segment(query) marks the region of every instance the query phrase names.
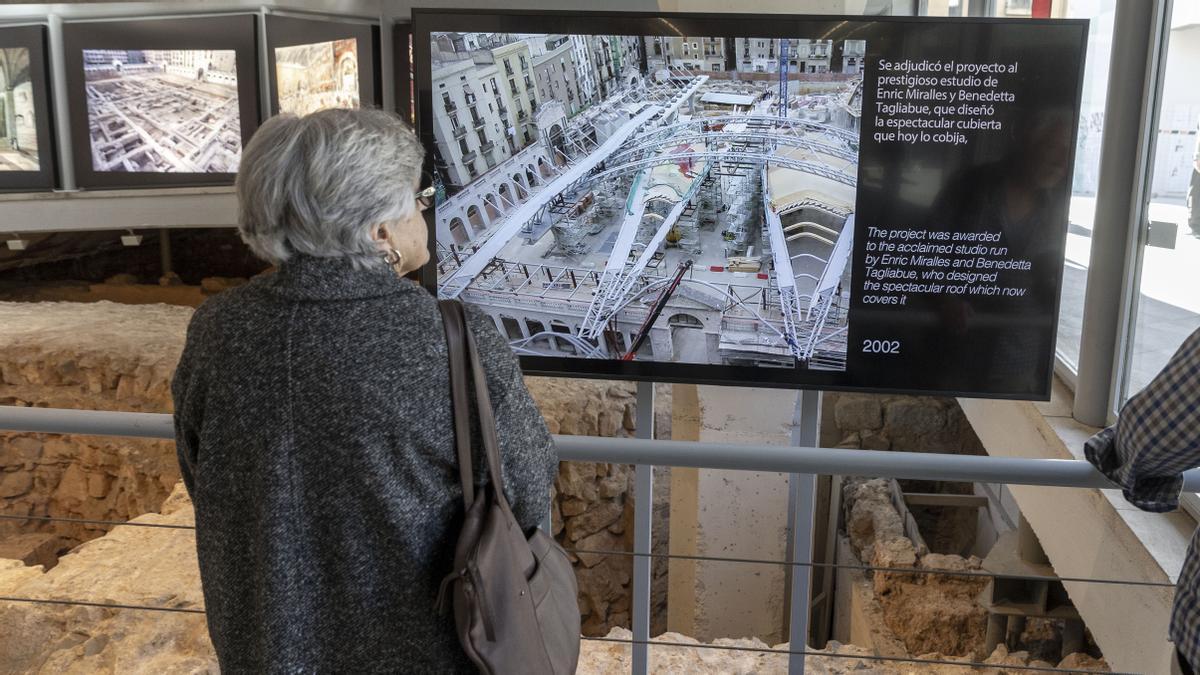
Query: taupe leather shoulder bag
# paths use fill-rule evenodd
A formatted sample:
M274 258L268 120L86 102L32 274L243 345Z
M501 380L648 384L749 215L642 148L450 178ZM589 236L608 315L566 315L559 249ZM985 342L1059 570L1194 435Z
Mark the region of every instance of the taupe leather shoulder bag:
M526 674L566 674L575 672L579 653L580 625L575 574L565 553L549 534L537 529L527 536L515 519L505 495L492 404L473 335L467 326L461 302L449 300L439 303L447 336L456 445L466 516L457 541L454 569L443 581L438 605L443 607L446 591L452 593L458 636L465 651L481 672L489 675ZM471 440L471 407L468 399L469 381L473 381L479 428L489 480L477 490L475 486Z

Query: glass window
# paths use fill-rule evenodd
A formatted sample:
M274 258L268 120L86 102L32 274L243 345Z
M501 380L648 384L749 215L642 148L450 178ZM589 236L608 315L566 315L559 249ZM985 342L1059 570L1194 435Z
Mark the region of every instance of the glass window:
M1196 3L1178 2L1174 4L1156 135L1155 152L1148 185L1150 227L1142 235L1139 258L1131 340L1127 342L1125 374L1118 404L1144 387L1164 365L1188 335L1200 328L1200 214L1200 108L1200 89L1196 85L1196 73L1200 67L1200 7Z
M1081 18L1090 20L1081 108L1065 256L1057 345L1058 357L1071 371L1075 371L1079 355L1085 290L1092 235L1109 66L1111 54L1113 22L1116 0L1051 0L1049 15L1053 18ZM1010 0L921 0L921 13L932 16L995 17L1028 17L1033 15L1033 3Z

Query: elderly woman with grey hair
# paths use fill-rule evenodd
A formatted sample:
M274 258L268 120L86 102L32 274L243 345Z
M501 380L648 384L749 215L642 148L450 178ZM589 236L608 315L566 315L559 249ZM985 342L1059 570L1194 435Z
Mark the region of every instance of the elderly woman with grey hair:
M435 298L402 275L428 262L427 231L421 212L433 193L417 192L423 151L408 126L396 116L380 111L327 110L304 117L280 116L265 122L245 149L237 181L241 236L255 253L279 269L210 299L195 312L173 384L177 448L183 478L195 505L197 548L210 634L223 672L474 672L458 644L451 616L434 611L439 582L452 566L454 541L463 513L452 424L446 342ZM487 315L468 310L468 321L480 348L495 409L509 499L519 523L529 530L545 515L557 460L546 428L523 383L517 361Z

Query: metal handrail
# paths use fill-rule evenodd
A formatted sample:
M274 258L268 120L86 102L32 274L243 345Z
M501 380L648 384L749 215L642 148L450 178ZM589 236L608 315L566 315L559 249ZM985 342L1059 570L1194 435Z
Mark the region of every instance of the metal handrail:
M828 448L556 435L554 439L560 460L769 472L839 475L1081 488L1112 488L1117 487L1085 461ZM0 406L0 430L29 432L175 439L171 414ZM1183 473L1183 491L1200 492L1200 468Z
M605 438L586 436L553 436L560 460L637 464L637 512L634 524L634 551L591 551L602 555L628 555L634 559L633 605L639 610L633 616L633 639L615 641L632 644L632 673L642 675L648 672L648 647L666 644L649 638L650 560L657 557L674 558L693 557L650 552L650 468L655 465L804 474L824 474L1084 488L1108 488L1115 487L1086 461L973 456L810 447L652 440L652 426L638 431L641 438ZM164 439L175 438L172 414L0 406L0 431L94 435ZM99 603L80 600L0 596L0 601L35 603L91 605L139 610L203 613L201 608ZM797 571L821 566L875 568L812 562L810 552L800 551L795 560L777 561L695 557L699 560L785 565L796 585ZM843 656L805 650L764 650L789 656L789 673L803 675L806 655ZM652 387L639 382L638 417L652 419ZM1184 491L1200 491L1200 469L1184 473ZM107 524L194 529L189 525L112 522ZM790 629L794 643L807 632L807 622L801 621ZM927 664L941 661L873 656L868 658ZM1060 669L1025 666L1011 669L1066 673ZM1130 582L1082 578L1077 581L1118 584ZM806 585L798 595L792 587L793 602L807 597ZM72 521L77 519L43 516L26 519ZM1131 582L1141 586L1167 586L1161 582ZM910 570L888 569L881 572L902 573ZM815 427L807 438L811 442L815 437ZM984 664L953 662L965 666Z

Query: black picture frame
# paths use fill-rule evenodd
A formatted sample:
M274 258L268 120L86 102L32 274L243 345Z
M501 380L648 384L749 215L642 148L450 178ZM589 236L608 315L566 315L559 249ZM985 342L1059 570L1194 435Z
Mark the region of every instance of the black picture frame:
M278 93L276 49L346 39L355 39L358 60L360 107L378 107L381 103L379 26L374 24L320 20L273 14L267 14L266 21L267 63L271 114L278 114L280 110Z
M34 170L0 170L0 192L22 192L47 191L55 189L57 178L56 145L53 131L50 83L47 64L46 26L38 25L0 27L0 49L28 49L28 75L31 88L35 130L38 150L38 168Z
M948 26L983 27L1007 25L1033 27L1058 26L1074 40L1062 70L1074 78L1075 86L1060 93L1073 102L1076 128L1082 92L1088 21L1073 19L1045 19L835 16L716 13L439 9L412 9L413 58L418 132L427 149L434 148L430 35L435 32L584 35L686 36L787 38L817 36L838 42L848 39L866 39L869 54L874 41L882 44L881 35L896 45L897 32L907 27L920 36L911 47L937 45L936 29ZM1061 264L1047 273L1048 283L1058 289L1050 315L1037 318L1050 321L1047 359L1018 386L995 388L947 386L926 375L942 366L934 358L910 363L896 362L894 368L912 376L882 381L868 372L839 372L799 369L646 361L630 361L520 355L522 370L529 375L821 390L1046 401L1050 399L1062 273ZM425 212L429 230L430 262L420 271L420 281L431 293L437 295L436 231L434 208ZM1065 252L1067 223L1064 219L1053 243ZM1068 166L1075 166L1075 128L1071 132ZM433 171L433 150L426 151L426 171ZM865 161L860 157L859 185L863 185ZM873 96L864 99L864 111L874 100ZM856 249L854 279L859 279ZM906 384L924 378L927 384ZM851 327L851 354L855 335Z
M83 54L83 50L231 50L235 52L239 117L242 146L247 143L260 123L257 36L257 14L234 14L181 18L152 18L128 20L65 22L63 29L70 126L76 182L80 188L92 189L210 186L232 185L237 173L113 172L97 171L93 169Z

